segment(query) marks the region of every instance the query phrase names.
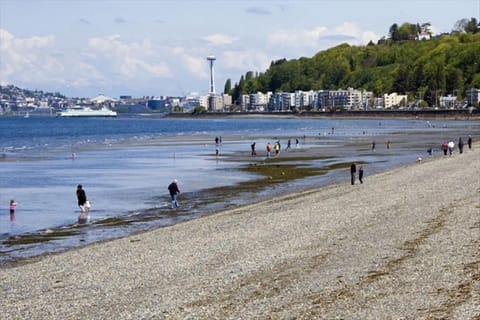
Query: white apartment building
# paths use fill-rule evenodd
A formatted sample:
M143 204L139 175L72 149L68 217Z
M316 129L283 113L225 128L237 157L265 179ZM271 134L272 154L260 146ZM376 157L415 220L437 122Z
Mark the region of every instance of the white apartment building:
M312 90L305 92L300 90L296 90L294 94L294 104L295 108L299 109L303 109L312 105L314 100L315 94L316 93Z
M388 94L384 94L383 98L384 108L389 109L387 108L391 108L395 106L403 106L407 104L407 95L398 95L395 91L394 93Z
M267 108L269 102L272 95L272 92L263 93L261 92L257 92L257 93L246 95L242 95L241 98L241 102L242 110L246 110L265 111Z

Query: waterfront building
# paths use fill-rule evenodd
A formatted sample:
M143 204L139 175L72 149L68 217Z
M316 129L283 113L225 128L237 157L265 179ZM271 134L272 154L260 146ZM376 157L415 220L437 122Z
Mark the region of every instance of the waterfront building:
M395 92L394 93L388 94L384 94L383 99L384 108L387 109L394 107L405 106L406 106L407 102L407 95L400 95Z
M457 97L450 95L446 96L443 96L439 97L439 104L441 108L454 108L457 102Z
M467 90L466 91L466 96L468 106L479 107L480 103L480 89L472 88Z

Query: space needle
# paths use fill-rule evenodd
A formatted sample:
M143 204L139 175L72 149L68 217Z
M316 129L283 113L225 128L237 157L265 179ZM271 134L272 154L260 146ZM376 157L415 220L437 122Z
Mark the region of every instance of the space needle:
M210 63L210 83L209 94L211 95L215 95L215 91L214 74L214 68L213 66L216 59L214 56L209 56L206 58Z

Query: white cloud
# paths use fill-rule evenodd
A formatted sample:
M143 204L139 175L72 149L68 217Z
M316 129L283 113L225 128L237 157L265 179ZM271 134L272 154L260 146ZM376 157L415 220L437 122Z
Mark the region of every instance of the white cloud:
M93 60L99 55L107 60L114 72L118 73L123 77L130 79L138 77L148 78L148 76L155 77L171 77L172 73L166 63L160 61L150 41L146 40L139 42L126 43L121 40L119 35L114 35L104 38L91 38L88 42L88 46L93 52Z
M33 78L39 80L48 80L55 71L63 70L63 66L52 53L55 43L55 38L52 36L36 36L28 38L17 38L5 29L0 29L0 81L3 83L12 83L16 81L28 81Z
M217 34L214 34L204 37L204 40L213 45L223 45L232 44L236 39L237 38L233 37L227 35Z
M176 47L173 51L176 56L181 60L185 68L192 74L197 78L204 79L209 77L206 60L206 55L193 55L187 54L184 48Z
M280 31L269 35L268 40L271 45L282 47L298 48L301 53L302 48L314 48L318 50L325 49L334 45L346 42L352 45L365 45L371 40L376 41L381 37L370 31L362 31L358 25L350 22L344 22L344 23L332 29L322 26L316 27L312 29Z
M318 27L308 30L299 30L283 31L279 31L268 36L268 41L271 45L291 47L316 47L318 42L319 37L325 34L328 28L325 27Z
M352 41L348 43L355 45L364 45L371 41L376 41L380 39L380 36L371 31L365 31L361 30L359 26L354 23L350 22L345 22L334 29L333 34L337 34L341 35L341 34L352 37Z
M243 74L248 71L263 71L267 69L271 62L271 61L276 59L276 58L266 54L257 50L243 50L235 51L231 50L229 51L224 51L221 55L219 60L226 69L234 69L241 70Z

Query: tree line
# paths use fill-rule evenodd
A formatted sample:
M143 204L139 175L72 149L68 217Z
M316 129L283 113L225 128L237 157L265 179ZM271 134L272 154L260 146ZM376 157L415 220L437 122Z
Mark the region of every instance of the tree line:
M371 42L365 46L352 46L344 44L319 52L310 58L305 57L289 60L283 59L272 61L268 69L264 72L249 71L232 87L230 78L226 80L224 92L232 95L233 100L238 102L241 95L259 92L287 92L317 90L334 90L351 87L357 89L371 91L378 96L388 93L395 92L408 95L410 100L424 100L431 105L436 105L437 96L450 94L464 99L466 89L480 88L480 29L476 18L459 20L451 33L421 40L419 36L420 32L428 35L430 24L413 24L405 23L399 26L395 24L390 27L389 39L380 39L377 44Z

